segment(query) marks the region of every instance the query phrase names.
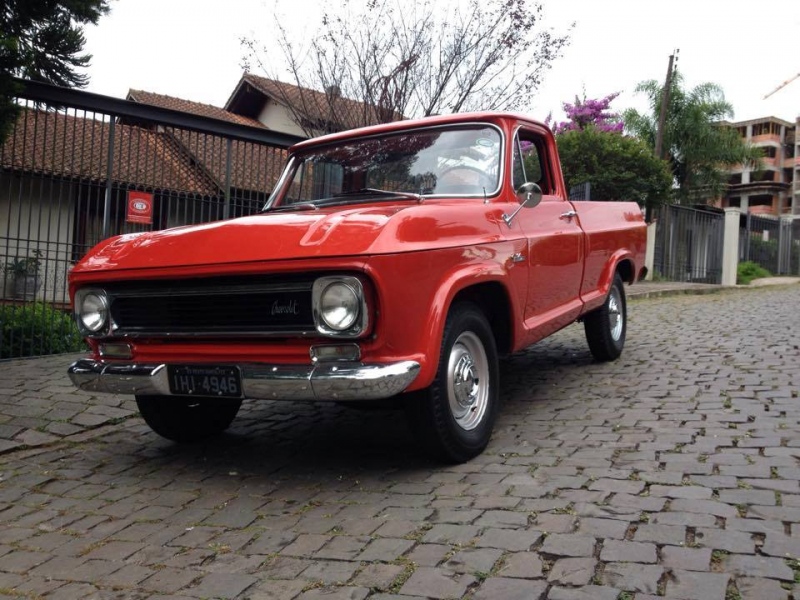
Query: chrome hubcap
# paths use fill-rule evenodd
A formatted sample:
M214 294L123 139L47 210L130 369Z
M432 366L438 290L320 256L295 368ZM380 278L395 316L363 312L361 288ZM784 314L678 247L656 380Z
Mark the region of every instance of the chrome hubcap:
M487 355L480 339L472 332L464 332L457 339L451 350L448 362L448 375L447 380L449 407L456 422L463 430L471 430L478 426L484 417L488 403L489 395L489 372Z
M618 342L622 334L623 324L622 304L619 291L616 287L612 287L608 301L608 314L611 338Z

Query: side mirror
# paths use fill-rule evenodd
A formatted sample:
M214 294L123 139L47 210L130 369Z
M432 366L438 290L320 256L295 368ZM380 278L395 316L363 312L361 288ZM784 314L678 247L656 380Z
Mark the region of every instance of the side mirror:
M538 205L542 199L542 190L535 182L526 182L515 191L520 205L511 215L503 214L502 217L505 223L510 227L514 218L522 208L532 208Z

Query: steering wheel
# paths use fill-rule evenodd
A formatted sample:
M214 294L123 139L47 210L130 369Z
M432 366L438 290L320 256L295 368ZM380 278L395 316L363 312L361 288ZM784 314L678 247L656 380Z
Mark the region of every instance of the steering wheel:
M494 178L487 174L482 169L467 165L459 165L443 170L438 178L435 193L479 193L493 191L496 186ZM478 175L478 183L466 183L455 175L460 171ZM441 182L449 176L453 177L456 181L450 184ZM474 178L469 176L468 180Z

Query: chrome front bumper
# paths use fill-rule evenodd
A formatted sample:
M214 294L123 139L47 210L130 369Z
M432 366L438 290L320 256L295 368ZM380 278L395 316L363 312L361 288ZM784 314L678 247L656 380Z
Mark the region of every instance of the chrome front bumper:
M243 398L256 399L340 401L374 400L388 398L405 390L417 376L421 365L414 361L402 361L391 364L368 364L345 362L333 362L304 366L249 364L237 365L241 372ZM122 394L161 395L171 395L167 374L167 364L136 364L98 361L90 359L81 359L71 365L68 370L71 380L78 388L86 391Z

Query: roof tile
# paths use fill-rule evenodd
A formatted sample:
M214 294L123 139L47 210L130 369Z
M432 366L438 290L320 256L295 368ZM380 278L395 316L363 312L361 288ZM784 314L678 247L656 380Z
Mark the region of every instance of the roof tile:
M257 120L242 116L228 111L223 108L155 93L131 89L128 94L128 99L141 103L217 119L261 129L269 129L263 124Z
M115 183L203 195L217 195L225 182L227 169L226 161L227 139L217 136L168 127L160 131L117 121L115 127L112 178ZM21 113L11 133L0 148L0 167L43 175L103 181L107 175L107 146L110 135L110 123L107 119L92 118L91 113L68 114L26 108ZM267 193L275 185L286 157L286 150L247 142L232 141L231 187Z

